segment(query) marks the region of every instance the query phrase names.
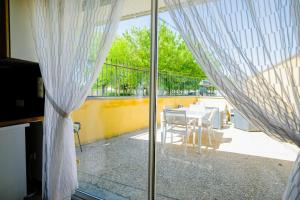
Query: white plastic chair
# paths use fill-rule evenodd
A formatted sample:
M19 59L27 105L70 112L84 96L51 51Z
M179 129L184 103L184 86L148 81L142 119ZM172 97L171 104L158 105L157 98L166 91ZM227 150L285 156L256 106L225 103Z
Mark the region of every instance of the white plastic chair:
M73 126L73 130L74 132L77 136L78 141L80 148L81 153L82 151L82 146L80 140L79 132L81 129L81 123L79 122L74 122Z
M164 127L164 137L163 139L165 144L165 142L167 133L170 132L171 134L171 143L173 143L173 133L178 134L183 136L183 140L185 144L185 154L186 152L188 139L191 133L191 129L192 127L195 132L195 120L188 120L186 116L186 111L182 110L173 110L165 109L164 112L164 122L165 120Z
M164 105L163 108L163 113L162 111L160 115L161 127L161 143L164 144L164 139L165 129L164 131L165 127L165 123L164 110L168 109L167 110L173 109L172 108L172 106L168 105Z
M216 116L218 113L218 109L214 108L213 109L212 107L211 112L209 112L203 117L201 121L201 126L203 130L203 128L207 129L208 139L209 139L209 143L212 147L211 136L212 134L215 140L215 135L213 129L213 121Z

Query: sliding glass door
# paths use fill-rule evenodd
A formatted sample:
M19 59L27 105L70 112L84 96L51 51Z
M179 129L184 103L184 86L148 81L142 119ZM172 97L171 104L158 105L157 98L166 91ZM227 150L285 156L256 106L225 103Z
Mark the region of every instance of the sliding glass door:
M101 72L91 90L89 97L82 107L72 115L77 124L75 133L79 186L79 191L104 199L163 199L280 199L285 187L290 170L298 152L297 148L293 145L276 141L268 137L246 119L222 96L214 84L210 82L186 45L162 1L148 0L144 9L136 2L129 0L124 5L125 13L135 9L140 9L138 14L125 15L119 26L118 34L112 46Z
M124 1L123 18L119 25L116 37L109 52L105 63L98 77L91 90L88 98L81 108L73 114L73 120L80 123L81 129L75 133L79 187L78 191L98 198L112 200L135 199L147 199L148 183L149 114L150 74L150 18L149 13L141 16L127 13L134 13L132 1ZM142 5L146 10L150 10L150 0L148 5Z

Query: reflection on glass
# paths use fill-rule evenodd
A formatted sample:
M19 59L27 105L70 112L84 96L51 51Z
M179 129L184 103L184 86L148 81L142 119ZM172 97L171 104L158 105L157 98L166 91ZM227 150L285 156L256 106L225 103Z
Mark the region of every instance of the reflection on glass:
M91 195L108 200L139 199L147 199L148 149L148 139L135 139L143 136L148 137L149 98L149 62L150 46L144 45L150 43L149 30L150 19L148 15L143 17L121 21L119 28L117 37L113 43L109 53L100 73L90 92L89 97L80 109L73 113L73 117L74 121L80 122L81 128L78 135L79 137L75 134L78 170L79 190ZM80 148L79 139L82 146L82 152Z
M289 173L297 155L298 149L294 146L276 141L266 135L251 124L221 96L212 83L210 83L198 64L194 60L188 49L185 45L169 16L165 13L161 13L159 17L162 23L159 34L159 70L167 69L174 78L165 79L164 74L159 74L159 82L167 80L167 83L159 83L158 114L157 147L157 159L156 179L157 199L280 199L287 183ZM148 138L142 136L137 139Z
M157 104L157 144L156 195L157 199L274 199L281 198L291 167L297 155L297 150L296 146L280 143L270 138L251 124L221 96L214 85L210 82L185 45L168 14L165 12L160 14L159 32L158 91L159 96ZM150 41L149 16L142 17L121 22L117 38L113 44L104 66L91 90L90 97L78 111L73 113L73 120L80 123L79 135L75 134L77 156L79 187L81 191L106 199L147 199L148 177L148 152L149 134L148 130L149 116L149 77ZM82 145L82 152L79 145L79 139Z

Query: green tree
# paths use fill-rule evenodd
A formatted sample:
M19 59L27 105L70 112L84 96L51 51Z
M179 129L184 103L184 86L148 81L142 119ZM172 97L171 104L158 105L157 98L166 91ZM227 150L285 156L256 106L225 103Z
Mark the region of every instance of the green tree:
M102 88L114 86L109 86L109 83L115 83L124 94L125 95L129 95L139 89L147 90L149 83L149 77L147 72L150 67L150 29L145 27L143 28L132 27L132 28L116 38L112 45L107 57L107 63L109 63L127 65L141 71L134 73L126 73L126 68L122 69L118 68L118 73L113 67L104 67L99 76ZM175 91L179 90L184 87L188 89L197 89L199 83L196 79L202 80L206 76L198 65L179 34L171 29L164 23L160 23L159 27L158 54L158 69L160 73L160 89L166 90L168 95ZM196 77L193 79L181 78L182 76L189 77ZM108 77L107 74L111 74Z

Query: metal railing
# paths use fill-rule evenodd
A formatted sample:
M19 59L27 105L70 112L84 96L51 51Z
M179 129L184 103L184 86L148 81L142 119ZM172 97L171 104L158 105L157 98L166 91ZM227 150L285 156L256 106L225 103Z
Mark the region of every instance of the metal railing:
M126 64L120 64L104 63L102 70L99 75L90 92L89 96L94 97L103 97L130 96L140 96L140 97L149 95L149 85L150 81L149 72L150 69L143 67L133 67ZM196 77L180 74L171 74L167 72L160 71L158 74L158 96L183 96L194 95L199 94L199 84L201 80L205 79L205 77Z

